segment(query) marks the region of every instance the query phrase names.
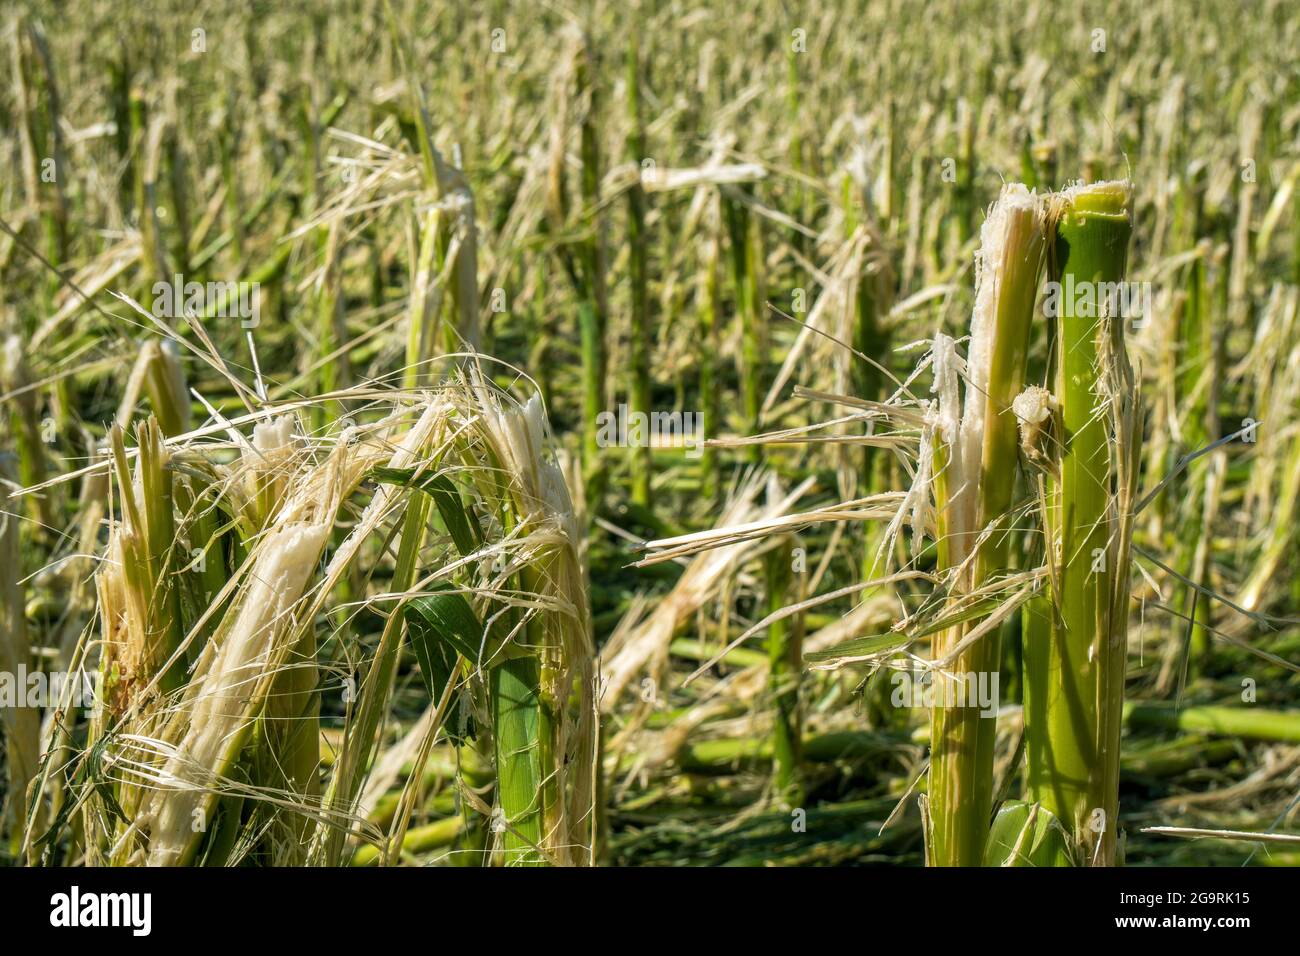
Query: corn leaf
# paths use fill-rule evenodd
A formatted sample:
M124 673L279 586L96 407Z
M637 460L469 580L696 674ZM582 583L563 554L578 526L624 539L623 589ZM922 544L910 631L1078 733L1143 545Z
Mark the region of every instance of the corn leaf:
M997 813L986 845L984 862L985 866L1042 867L1073 866L1069 848L1069 838L1057 818L1045 808L1013 800L1004 805Z
M431 700L440 701L449 681L453 678L459 657L472 661L479 659L483 633L483 628L469 603L461 593L445 588L413 599L402 608L410 642ZM471 719L463 736L447 728L448 737L459 744L476 734Z
M370 474L374 479L383 483L414 488L423 491L431 496L458 551L464 556L473 553L484 537L475 512L464 503L454 483L447 474L439 472L427 472L417 475L416 469L375 468Z

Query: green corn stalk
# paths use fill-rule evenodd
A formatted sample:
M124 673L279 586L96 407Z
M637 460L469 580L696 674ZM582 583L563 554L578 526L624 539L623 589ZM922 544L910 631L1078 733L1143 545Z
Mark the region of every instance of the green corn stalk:
M146 369L144 383L154 415L164 436L171 438L187 432L191 425L191 407L184 373L180 360L179 349L173 339L166 339L160 343L152 340L143 345L142 352L145 356Z
M425 175L437 201L449 209L436 233L436 261L440 274L447 273L446 285L451 293L446 299L451 321L442 324L443 339L442 348L446 354L467 350L476 351L482 347L477 282L477 238L474 195L463 173L445 160L440 152L433 147L425 108L421 99L418 111L421 145L426 157L426 165L433 170Z
M579 180L580 207L576 208L566 181L564 141L554 140L547 184L548 233L575 233L572 238L558 239L553 247L575 293L581 367L580 407L582 421L581 460L590 512L595 515L603 496L606 479L599 438L598 418L605 406L607 312L600 190L601 175L595 54L587 37L577 33L572 40L567 64L573 85L573 100L579 106L578 128L581 169ZM567 120L568 101L566 97L561 103Z
M560 588L570 613L507 608L499 626L512 640L481 648L477 640L456 650L466 660L482 663L489 672L490 711L494 716L502 847L506 863L531 864L577 860L588 839L582 830L592 824L592 778L589 614L583 592L575 588L582 579L576 541L546 547L515 574L516 593L547 595ZM546 429L539 402L520 409L499 404L487 385L475 383L472 392L479 404L471 410L472 432L455 445L476 480L480 497L506 533L561 532L572 522L571 505L559 502L559 474L543 459L541 445ZM326 805L342 810L354 807L393 688L407 603L403 602L385 625L326 795ZM428 495L409 497L391 589L402 594L411 591L429 515ZM308 859L329 863L342 858L346 831L337 827L316 837ZM462 553L474 546L463 511L457 519L439 498L439 512ZM556 686L562 676L577 672L573 686ZM411 598L409 604L421 606L424 596ZM581 657L568 656L576 645Z
M1024 651L1026 672L1025 705L1029 795L1062 822L1085 862L1112 865L1116 856L1119 758L1125 666L1131 513L1140 427L1119 317L1101 318L1069 296L1061 294L1056 346L1056 393L1061 423L1059 475L1049 497L1049 551L1053 612L1047 636L1038 629L1027 635ZM1108 182L1072 188L1059 196L1053 209L1054 235L1051 275L1064 288L1123 282L1131 230L1129 184Z
M235 90L231 85L226 91L223 134L217 137L222 181L225 188L225 220L228 225L230 248L235 263L241 263L244 257L245 235L243 200L243 185L238 166L243 137Z
M778 620L769 625L767 638L768 668L767 688L773 707L772 745L775 799L778 805L788 808L799 807L803 801L800 767L802 756L802 711L800 685L803 665L801 624L797 617ZM791 590L792 576L792 541L787 538L764 557L767 597L769 615L785 608Z
M604 475L596 423L605 406L604 374L601 370L605 363L605 323L595 303L588 301L578 303L578 315L582 376L582 405L584 422L589 424L584 433L583 451L585 478L593 501L599 501L603 493Z
M729 241L729 258L733 292L735 296L741 329L740 375L742 386L742 412L745 428L752 434L758 434L761 416L763 355L759 276L762 260L760 236L743 197L736 198L723 193L722 210ZM759 461L762 447L756 444L750 447L749 456L752 461Z
M538 848L542 846L545 830L543 795L546 775L541 744L547 737L546 710L540 701L540 676L538 659L530 656L506 661L491 671L490 680L496 752L498 798L507 826L501 835L505 865L544 865L545 859Z
M1218 350L1206 300L1206 270L1211 244L1207 241L1199 245L1197 255L1188 266L1187 293L1177 337L1181 352L1175 382L1175 406L1182 411L1183 453L1191 453L1206 446L1218 432L1217 411L1221 372ZM1190 579L1202 585L1208 585L1207 566L1209 546L1203 491L1213 478L1213 456L1202 456L1191 463L1184 481L1179 483L1184 490L1188 513L1179 524L1179 566ZM1210 612L1210 598L1199 591L1190 590L1187 597L1190 625L1186 641L1170 645L1180 651L1172 660L1184 661L1193 675L1198 670L1210 648L1211 638L1207 628Z
M121 169L119 202L124 214L132 208L135 177L130 112L132 67L129 53L124 50L118 53L119 58L108 63L109 77L107 86L111 93L111 106L115 128L114 143Z
M300 160L301 190L302 200L306 207L305 211L309 214L317 208L320 189L320 142L322 130L317 118L319 111L316 105L316 93L309 82L298 91L297 123L302 152Z
M5 389L14 393L8 412L8 427L18 452L18 479L24 487L30 487L43 483L49 474L39 389L31 387L31 375L21 338L14 336L3 342L3 353L0 357L0 381ZM36 523L37 534L43 534L45 529L54 527L55 516L54 500L49 492L29 496L25 506L28 514Z
M26 625L20 539L20 514L9 502L9 486L13 479L10 453L0 453L0 671L12 675L32 663L30 640ZM7 837L11 852L17 855L27 814L26 791L36 773L40 752L40 715L37 709L19 706L0 707L0 732L3 736L7 755L6 814L0 821L0 838Z
M884 321L888 311L887 270L868 267L865 255L856 284L854 303L853 348L872 362L853 356L850 372L852 393L855 397L881 402L888 396L889 379L875 363L888 368L890 353L890 335ZM886 450L864 444L861 453L860 472L864 487L859 493L868 495L890 487L889 470L891 456ZM877 550L880 540L879 525L872 523L866 530L863 543L862 570L864 581L875 577L877 570Z
M1293 196L1292 203L1293 214L1292 221L1291 280L1294 285L1300 286L1300 196Z
M403 386L409 390L431 381L432 372L426 361L432 356L437 335L442 289L437 269L438 246L443 217L441 209L435 205L425 214L421 225L418 252L412 275L405 364L403 371Z
M1127 725L1135 729L1154 729L1187 733L1206 732L1230 737L1300 744L1300 718L1295 710L1271 710L1256 706L1203 706L1183 707L1157 702L1144 703L1131 702L1124 704L1124 719Z
M144 150L143 161L136 166L138 171L136 203L141 240L141 270L146 279L152 273L160 280L173 274L166 257L157 212L159 202L158 183L166 125L164 117L154 116L149 122L141 142ZM133 118L138 108L142 123L144 112L143 98L133 102Z
M141 268L146 277L154 270L156 261L153 251L156 246L156 222L151 208L144 205L152 199L146 168L148 161L146 153L149 134L148 109L143 89L133 85L128 92L127 109L130 148L132 160L129 170L133 176L130 182L132 198L129 208L134 211L136 224L141 236ZM155 273L159 279L167 274L164 269Z
M651 332L647 286L647 237L645 229L646 195L638 178L627 190L627 235L631 290L631 325L630 329L631 379L629 403L632 410L651 414ZM638 172L645 157L646 145L640 102L640 56L638 32L634 29L630 34L626 63L627 108L630 131L627 142L628 158ZM649 505L652 462L650 443L644 440L632 450L632 502L644 506Z
M337 222L322 230L321 241L324 264L316 299L317 318L318 386L322 395L351 384L349 355L344 348L347 340L342 289L342 268L341 229ZM315 402L312 407L313 427L317 430L324 428L328 421L342 416L346 411L342 402Z
M1208 331L1205 298L1205 272L1209 241L1198 242L1205 217L1205 170L1202 164L1192 164L1175 195L1171 232L1175 245L1193 247L1197 254L1187 268L1186 291L1177 320L1174 338L1177 347L1165 351L1158 366L1158 392L1171 397L1163 413L1168 418L1177 410L1188 408L1187 402L1194 399L1202 368L1184 370L1182 362L1187 359L1195 360ZM1166 473L1178 458L1173 447L1172 428L1167 423L1154 430L1147 458L1147 468L1153 474ZM1168 524L1186 479L1182 478L1157 497L1148 508L1152 533L1158 536ZM1184 428L1199 431L1203 416L1193 410L1182 413ZM1188 559L1180 555L1179 566L1186 567Z
M39 210L44 233L44 255L51 264L58 266L67 260L69 250L68 203L63 183L68 174L64 145L60 94L49 45L42 27L37 23L20 20L12 30L19 133L24 174L29 199ZM44 286L47 308L51 305L59 284L58 275L50 273ZM45 110L37 108L42 101ZM39 63L39 73L33 60Z
M845 237L849 240L861 242L853 293L853 313L849 343L855 352L850 356L849 385L852 396L882 402L888 395L889 379L884 370L889 367L890 337L886 322L888 316L892 277L879 223L874 218L875 209L870 182L862 175L849 171L842 180ZM858 477L858 494L868 495L891 487L891 455L865 444L860 450L861 460L854 463ZM877 576L877 553L883 530L878 523L867 523L862 530L861 575L865 581ZM885 194L889 187L882 177L877 190Z
M183 517L190 551L186 557L188 573L182 576L198 618L217 600L228 579L226 553L226 536L222 531L223 518L212 500L219 493L220 485L191 474L175 482L175 499L178 511ZM214 614L208 620L198 641L186 653L191 664L218 624L218 617Z
M886 101L884 122L886 142L882 157L882 166L877 182L877 194L876 209L881 221L882 228L892 239L897 236L900 223L900 203L898 195L899 178L897 173L899 158L899 132L896 99L891 95Z
M963 246L969 241L976 213L976 192L975 188L976 166L976 154L975 149L977 126L974 111L964 99L958 102L957 131L957 140L959 155L957 159L955 208L958 245Z
M1039 180L1046 188L1053 188L1058 181L1058 148L1055 142L1047 141L1033 145L1031 152Z
M285 275L293 249L292 244L284 243L280 248L254 270L248 284L260 287L266 293L261 301L267 312L276 312L284 307L284 287ZM207 301L199 319L206 321L224 315L229 315L236 304L231 301L232 293L229 286L225 286L220 294ZM180 329L188 328L188 320L177 323ZM273 303L277 308L266 306L267 301ZM284 320L284 315L279 315L280 320Z
M721 409L717 359L719 319L721 314L721 238L718 227L718 208L713 206L713 224L706 254L704 292L699 311L699 330L701 346L699 353L699 390L702 421L701 427L704 438L713 435L719 423ZM721 492L721 480L717 449L706 446L701 455L702 494L705 500L717 501Z
M259 784L293 796L296 801L312 805L319 798L320 730L320 700L316 634L312 623L308 622L292 646L271 685L260 721L265 748L259 756ZM285 812L273 815L273 825L278 832L273 841L280 851L275 861L279 865L303 865L309 852L310 818L303 813Z
M584 215L592 217L590 237L581 241L578 250L581 280L579 315L581 341L584 420L584 469L591 503L598 503L603 493L604 475L597 438L597 418L604 409L606 394L607 356L606 332L605 265L599 212L601 171L598 120L598 104L595 56L587 40L576 56L574 69L576 98L587 103L580 123L581 187Z
M518 594L561 597L569 609L561 612L507 608L486 635L488 644L480 648L477 636L458 650L465 659L487 669L497 772L497 830L505 865L538 865L591 862L597 852L593 841L598 824L594 807L595 779L590 622L577 543L573 538L571 504L557 482L561 475L541 456L546 426L540 403L534 399L521 408L503 403L481 386L475 386L483 430L478 434L482 444L469 450L480 497L507 535L528 534L534 528L550 526L561 535L512 574ZM461 523L443 498L438 506L449 529ZM474 533L452 531L463 553L473 546Z
M339 224L335 222L313 229L316 247L322 259L321 275L314 295L316 346L316 385L319 394L328 394L349 383L348 354L341 349L347 341L343 314L341 265L343 241ZM302 90L299 114L299 123L303 149L303 187L307 214L312 215L322 207L321 140L324 125L311 88ZM322 431L330 420L341 416L345 411L339 402L317 402L311 406L311 423L314 431Z
M190 260L191 218L187 188L186 162L180 136L179 117L173 102L169 109L170 116L165 146L168 174L167 178L168 192L171 206L172 242L171 257L176 269L183 274L190 274Z
M802 131L803 110L800 95L803 79L800 74L800 59L802 55L791 42L787 47L786 91L786 122L789 130L788 161L793 174L790 186L789 203L795 217L800 222L807 222L811 220L810 192L800 177L805 176L805 158L806 146ZM810 238L799 232L794 239L795 247L802 253L806 252Z
M1032 136L1029 130L1025 128L1020 139L1020 162L1022 182L1031 189L1036 189L1041 185L1045 185L1040 178L1037 170L1032 148Z
M529 352L529 367L538 383L545 405L549 408L553 407L554 389L554 377L549 365L549 358L552 353L552 333L546 310L548 286L548 272L545 259L539 257L533 268L534 304L530 311L530 339L532 346Z
M1047 242L1044 215L1038 199L1019 186L1006 187L982 231L980 279L972 328L965 409L956 435L944 435L934 463L938 495L940 568L951 572L952 586L959 594L991 584L1008 570L1012 536L1011 511L1016 480L1018 433L1011 402L1023 389L1035 300ZM932 709L929 808L932 829L927 854L933 865L972 866L982 864L991 820L996 719L975 702L958 697L961 687L990 686L1000 669L999 631L995 629L958 651L971 629L970 622L951 627L935 636L932 678L936 706ZM987 531L989 536L977 545L978 536Z
M543 778L534 754L526 744L529 731L536 731L536 698L528 699L520 688L532 686L527 679L532 676L515 667L509 675L488 674L489 708L494 730L490 744L494 753L486 755L484 741L455 737L457 776L465 787L482 786L491 782L495 771L505 805L526 807L519 813L521 829L505 834L510 863L531 862L542 837L540 823L533 825L537 815L529 810ZM408 633L433 700L441 699L440 681L451 681L461 669L458 664L481 660L479 645L485 631L470 605L457 592L445 591L413 601L406 611ZM424 488L431 493L445 528L463 559L472 556L484 544L482 527L472 506L467 505L454 481L440 475ZM461 866L481 865L489 858L488 835L482 814L461 798L454 864ZM501 632L494 628L486 637L499 642ZM508 789L502 782L501 773L510 779Z
M127 600L136 604L132 612L141 625L149 676L161 673L160 686L165 693L175 691L185 683L185 660L179 659L163 670L184 640L179 587L174 574L176 530L174 518L173 477L158 420L152 416L136 428L138 458L133 482L127 459L121 427L115 423L110 432L110 442L123 513L120 542L123 568L127 583Z
M400 57L410 95L413 120L412 135L420 152L424 182L428 194L444 212L432 232L433 252L431 259L422 252L430 224L426 218L420 265L426 276L436 276L438 287L446 286L451 294L443 298L440 292L434 303L446 302L452 320L441 324L442 342L437 344L431 330L422 323L408 340L408 376L429 374L423 363L434 356L433 347L438 344L446 354L482 349L482 333L479 315L477 249L474 194L461 170L447 160L434 144L432 124L423 89L414 66L413 54L408 50L403 30L390 3L384 3L389 31ZM424 342L429 349L412 362L412 342ZM428 318L428 308L425 304L425 321L436 321Z
M544 866L551 862L554 840L567 831L562 803L565 798L558 785L555 731L559 720L558 709L567 703L553 699L548 689L548 671L554 665L545 617L533 616L524 625L523 645L492 669L489 679L497 772L497 802L502 816L501 849L505 866ZM502 488L503 520L508 532L528 513L528 491ZM518 574L521 593L541 593L542 583L551 573L551 559L545 557L540 564L524 567Z

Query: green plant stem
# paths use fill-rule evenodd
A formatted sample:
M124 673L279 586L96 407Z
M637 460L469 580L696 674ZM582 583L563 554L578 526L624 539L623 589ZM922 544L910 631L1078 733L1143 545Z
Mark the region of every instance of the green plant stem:
M962 489L950 498L947 477L941 483L943 505L957 512L944 520L944 529L955 537L941 549L941 566L953 572L954 588L978 588L991 583L1008 570L1012 525L1010 515L1016 481L1018 431L1011 401L1023 390L1035 300L1045 248L1044 220L1036 200L1014 199L1004 194L985 229L983 255L1000 252L1001 259L984 260L982 281L997 284L977 291L977 313L971 336L988 336L984 354L987 369L970 369L971 379L984 385L968 389L960 436L964 455L978 454L978 460L961 462ZM932 836L929 858L936 866L980 866L992 816L996 714L958 696L959 683L973 678L978 686L994 687L1001 668L1000 633L995 627L932 673L936 704L931 719L930 809ZM946 660L973 627L969 622L952 627L935 638L935 658ZM984 530L992 529L974 556L973 578L968 582L959 579L970 549ZM978 444L963 442L968 427L980 439ZM974 492L974 508L962 504ZM983 433L974 432L977 420Z
M31 650L25 617L20 538L20 517L17 509L11 509L7 484L12 478L8 453L0 454L0 671L10 675L31 664ZM37 770L40 754L40 713L36 708L13 706L0 707L0 734L4 738L6 757L7 813L0 821L0 837L8 836L10 850L16 856L21 845L23 828L27 818L26 790Z
M581 336L584 409L584 466L590 510L595 513L603 496L605 475L597 440L597 417L604 408L606 397L607 349L606 343L607 311L605 292L605 260L602 237L599 114L600 97L597 85L595 56L587 39L575 62L575 93L579 101L587 101L580 123L581 189L585 225L591 234L579 243L580 283L579 323Z
M759 432L762 395L762 334L759 304L760 299L758 269L761 262L758 237L748 209L743 200L723 195L722 208L728 234L732 282L741 326L741 349L742 411L745 427L751 435ZM752 462L761 459L761 445L752 445L748 454Z
M1057 339L1056 394L1062 421L1060 477L1052 490L1050 508L1054 611L1047 643L1032 638L1025 643L1028 782L1031 799L1041 803L1068 828L1088 861L1106 864L1114 862L1117 828L1120 715L1126 652L1122 622L1128 608L1115 606L1113 575L1128 575L1128 559L1114 540L1117 529L1112 499L1113 473L1107 416L1098 413L1103 370L1102 337L1114 331L1072 297L1062 293ZM1067 288L1123 281L1131 227L1127 184L1104 183L1066 193L1056 225L1052 277Z
M721 312L721 296L720 281L721 237L714 228L709 242L706 265L704 300L699 311L699 330L702 347L699 352L699 386L702 436L706 439L714 434L720 421L720 394L717 365L719 320ZM717 449L705 446L700 458L701 490L706 501L716 501L722 492Z
M886 368L889 362L890 336L881 318L882 292L881 287L883 280L879 273L867 272L867 264L863 260L857 281L854 302L855 312L853 349ZM879 367L854 355L852 359L850 376L853 397L881 402L886 396L888 380ZM861 450L862 457L860 465L863 486L859 494L868 495L886 490L889 486L890 455L885 450L865 444ZM864 526L862 565L863 581L877 576L877 551L881 536L881 524L873 522Z
M1125 722L1133 729L1151 729L1209 733L1242 738L1295 744L1300 742L1300 710L1269 710L1254 705L1234 706L1194 706L1182 708L1158 702L1141 703L1129 702L1124 705Z
M772 749L774 756L774 795L779 805L797 808L803 801L800 769L802 742L802 713L800 688L802 669L802 637L797 619L784 618L769 625L767 637L768 669L767 687L773 707ZM788 538L765 556L768 613L773 614L786 606L791 586L792 546Z
M496 752L498 800L506 825L501 837L505 863L510 866L543 865L545 860L540 851L544 835L543 785L545 778L541 757L543 709L540 699L540 675L538 659L528 656L508 660L492 669L490 677Z
M632 410L651 414L651 339L647 285L647 238L645 226L646 196L638 178L627 190L627 234L631 291L630 329L631 383L629 404ZM626 66L627 107L630 130L627 146L629 160L639 172L645 155L646 145L640 105L640 59L638 34L635 28L630 34ZM642 505L649 505L652 463L648 438L632 449L632 501Z
M589 502L594 506L603 495L604 477L596 423L605 403L603 374L604 358L604 323L592 302L585 301L578 304L578 318L581 343L582 391L583 413L585 423L583 451Z
M1189 265L1187 296L1179 326L1179 373L1176 379L1176 407L1181 410L1183 453L1190 453L1207 445L1217 433L1217 405L1220 371L1206 302L1205 277L1209 245L1206 241ZM1179 524L1179 566L1190 579L1207 586L1208 530L1203 507L1213 456L1202 456L1191 463L1181 485L1188 514ZM1186 640L1172 645L1179 650L1179 664L1185 659L1188 678L1198 672L1212 643L1207 626L1211 608L1208 596L1192 590L1187 596L1189 616L1192 620Z

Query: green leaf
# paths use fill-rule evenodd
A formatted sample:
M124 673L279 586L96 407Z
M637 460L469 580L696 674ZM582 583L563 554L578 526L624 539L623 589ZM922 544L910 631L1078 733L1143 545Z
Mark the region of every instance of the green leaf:
M373 479L384 483L414 488L430 495L433 499L441 517L457 549L463 557L477 550L483 537L477 516L472 508L465 505L454 483L446 473L426 471L421 473L414 469L400 469L377 467L370 472Z
M484 630L468 601L462 595L444 584L438 591L412 599L402 609L412 649L419 664L426 688L433 702L439 701L453 676L459 655L471 661L479 660ZM449 728L447 735L458 743L474 737L473 725L463 737Z
M912 638L925 637L959 624L985 617L1005 604L1006 597L991 597L976 602L967 607L938 616L922 626L908 631Z
M805 655L805 662L818 663L838 660L844 658L865 658L905 647L915 640L967 621L983 617L1002 606L1006 598L990 598L977 602L966 608L939 616L927 623L905 632L887 632L883 634L849 639L825 650Z
M857 658L874 655L903 647L912 642L913 636L896 631L883 634L846 640L823 651L806 654L803 659L809 663L816 663L836 660L849 657Z
M1000 866L1068 867L1074 865L1071 857L1069 838L1056 816L1041 806L1011 800L1002 806L996 815L985 849L984 866Z
M421 654L421 647L427 647L432 642L445 643L451 651L462 654L470 661L478 661L485 648L483 644L484 629L465 596L448 584L437 584L432 592L412 599L403 606L403 613L417 656Z

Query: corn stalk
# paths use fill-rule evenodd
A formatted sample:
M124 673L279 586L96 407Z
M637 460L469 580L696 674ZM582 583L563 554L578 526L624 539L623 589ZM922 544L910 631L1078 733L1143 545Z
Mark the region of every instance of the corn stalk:
M1107 182L1065 190L1053 203L1052 277L1065 287L1092 292L1092 309L1084 297L1062 295L1056 342L1056 397L1060 411L1059 477L1052 483L1048 503L1048 554L1053 609L1048 633L1028 635L1025 648L1026 684L1025 704L1029 794L1064 825L1082 861L1105 866L1116 862L1119 761L1126 652L1133 497L1136 486L1141 415L1133 374L1126 357L1121 317L1107 313L1098 284L1123 282L1131 230L1130 187L1126 182Z
M1044 217L1039 199L1021 186L1007 186L982 228L964 410L958 420L956 352L951 340L941 335L935 347L935 384L940 397L934 462L940 569L946 572L951 601L991 583L1007 571L1018 430L1011 403L1023 388L1032 316L1045 247ZM962 695L974 686L995 686L1001 660L997 628L973 635L970 624L958 624L936 634L933 649L929 815L931 823L928 857L934 865L980 865L991 819L996 718Z

